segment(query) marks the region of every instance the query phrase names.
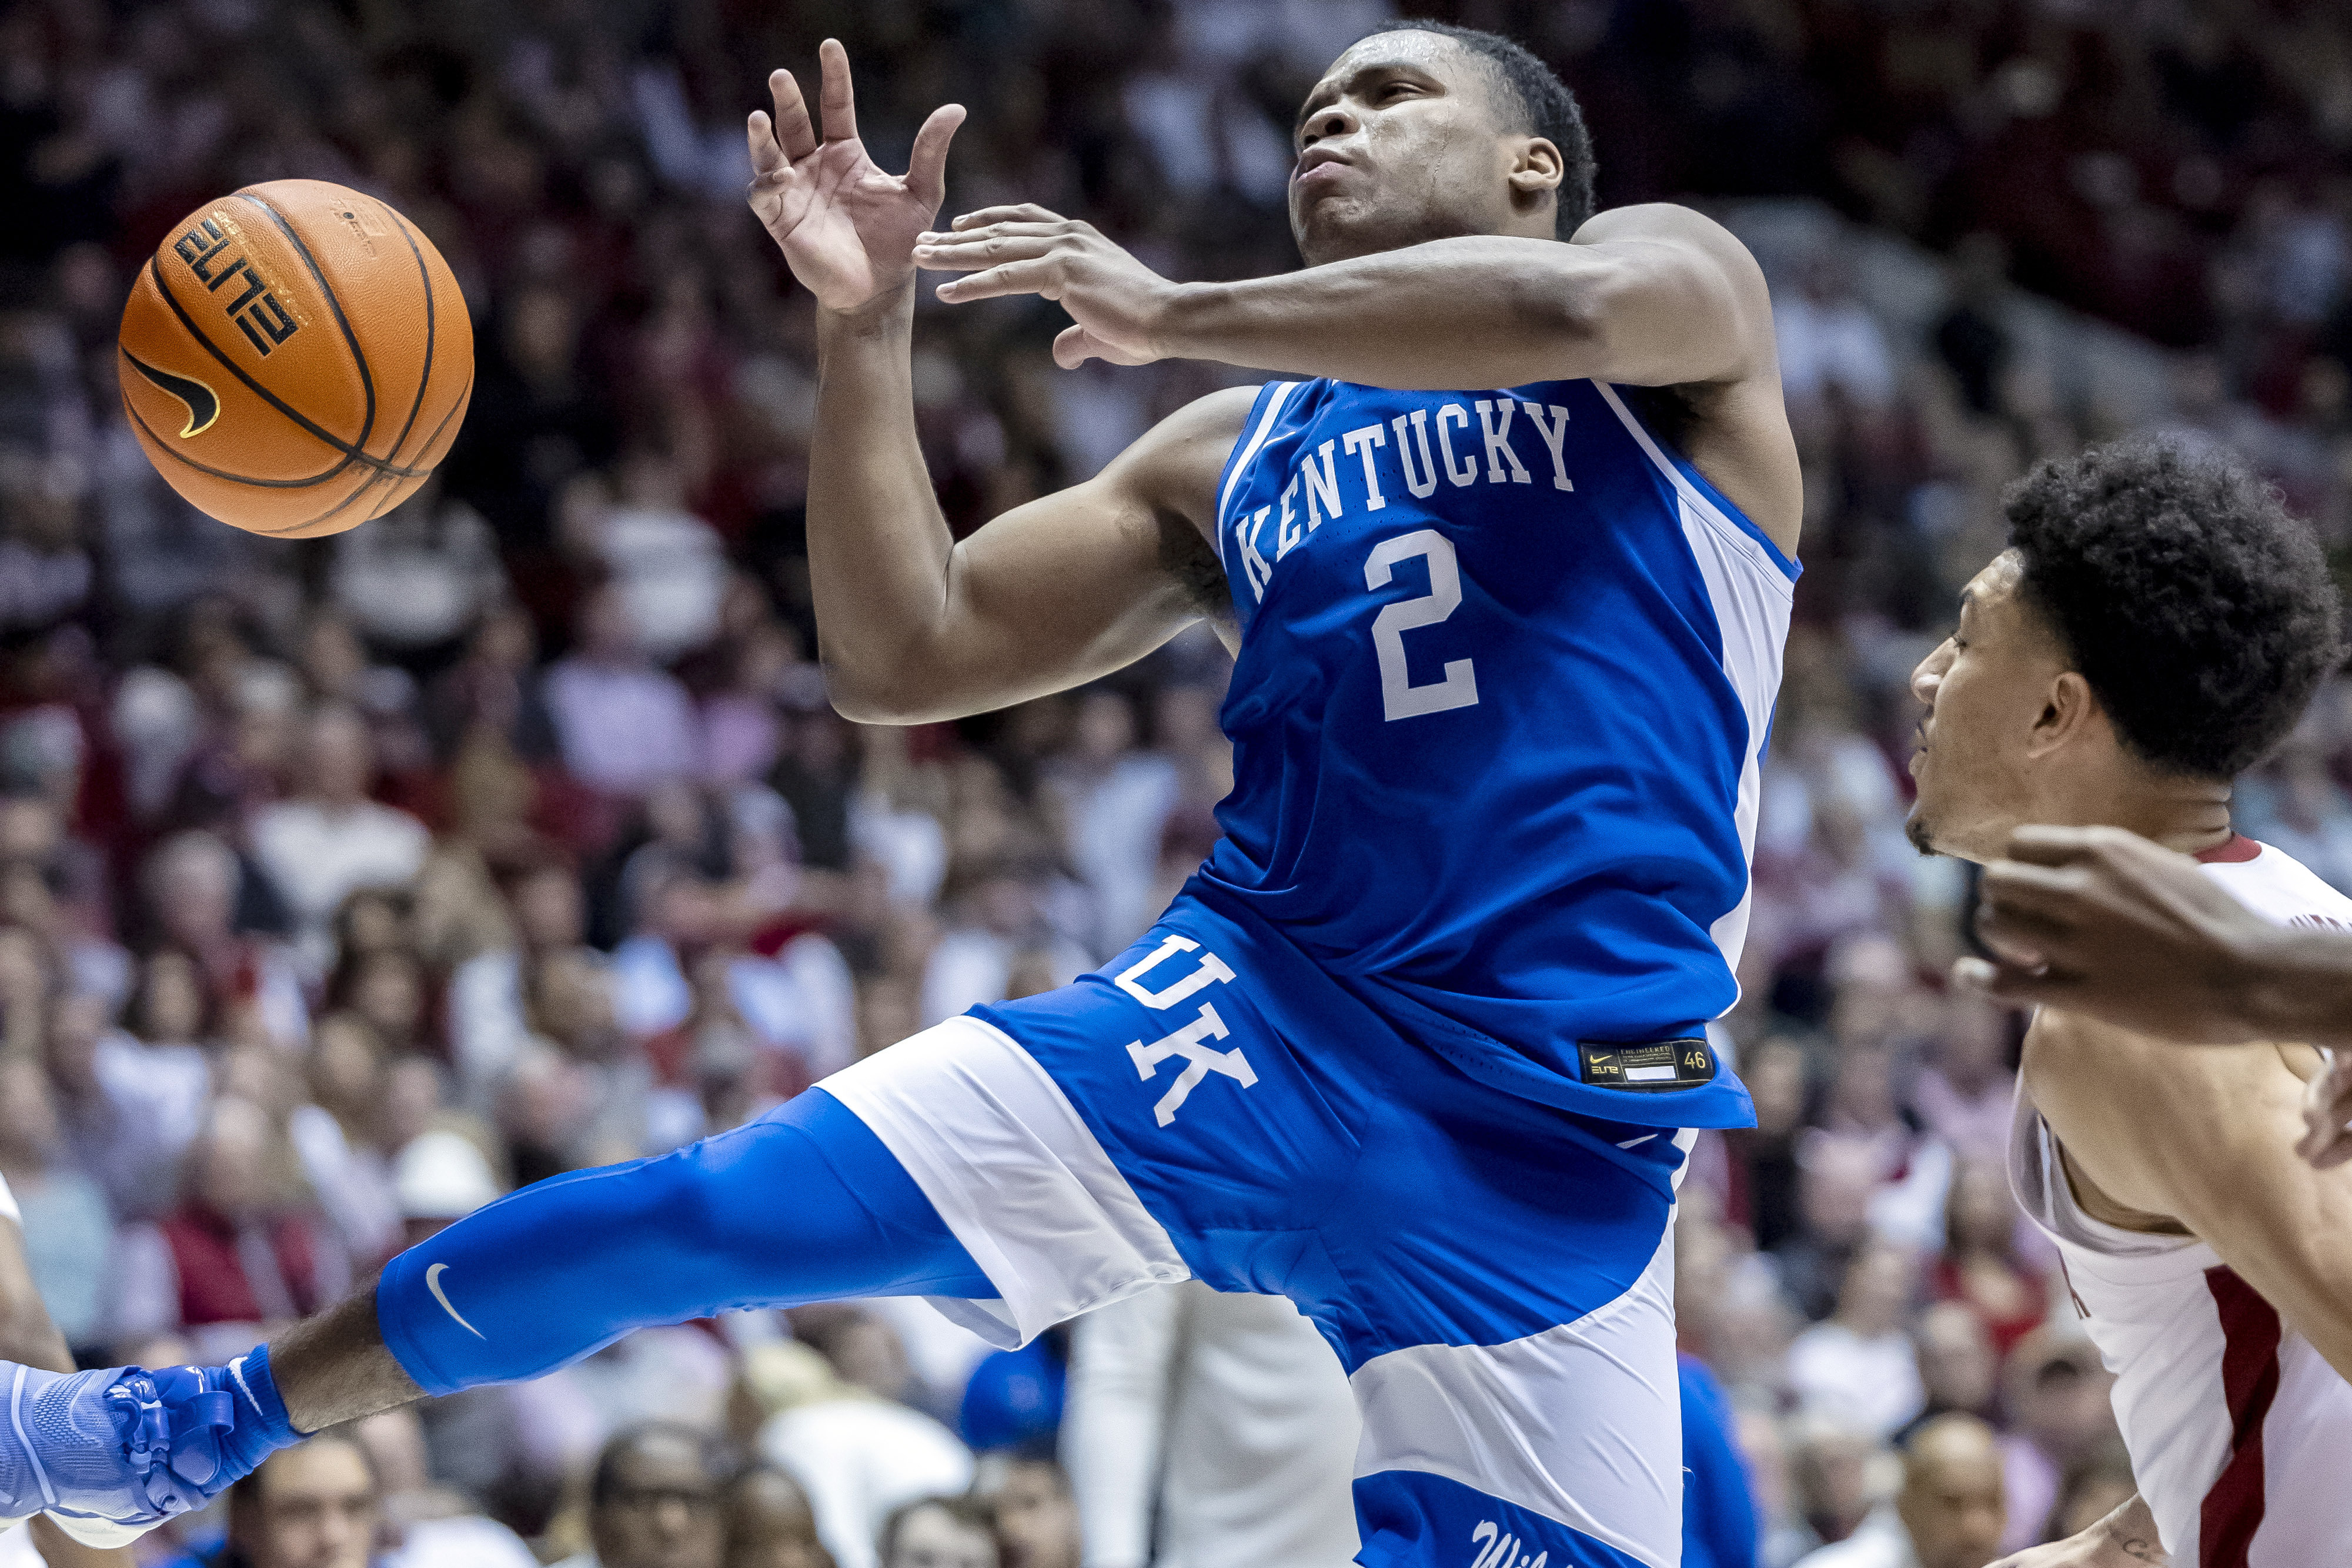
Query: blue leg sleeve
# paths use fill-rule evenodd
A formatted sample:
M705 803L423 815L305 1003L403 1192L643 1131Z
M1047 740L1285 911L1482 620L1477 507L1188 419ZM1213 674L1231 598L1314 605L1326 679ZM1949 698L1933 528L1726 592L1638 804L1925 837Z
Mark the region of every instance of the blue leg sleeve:
M394 1356L428 1394L530 1378L572 1363L635 1329L736 1311L879 1294L929 1294L986 1299L998 1293L902 1166L861 1120L823 1090L812 1090L758 1121L662 1157L569 1175L521 1188L393 1259L375 1293L378 1324Z

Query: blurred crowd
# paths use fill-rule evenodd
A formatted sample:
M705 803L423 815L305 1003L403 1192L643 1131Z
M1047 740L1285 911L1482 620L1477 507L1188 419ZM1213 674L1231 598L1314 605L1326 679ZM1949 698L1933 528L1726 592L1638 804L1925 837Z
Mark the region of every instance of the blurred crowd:
M48 1305L86 1364L213 1358L361 1283L394 1250L521 1183L700 1137L967 1006L1061 985L1133 939L1213 841L1231 762L1215 717L1229 664L1203 629L1097 687L949 726L862 728L831 713L816 662L802 509L814 394L813 311L743 208L742 119L772 63L808 68L822 36L848 43L866 141L894 168L932 103L971 105L951 163L951 210L1019 198L1090 218L1172 277L1240 277L1295 266L1281 211L1290 111L1322 64L1391 7L1382 0L948 0L889 5L422 0L17 0L0 24L0 1154ZM1981 1416L1997 1432L2010 1547L2072 1531L2129 1491L2099 1365L2002 1176L2017 1024L1940 985L1961 943L1969 875L1904 841L1910 666L1941 633L1955 587L2000 544L2000 491L2037 458L2124 432L2134 419L2021 350L2015 301L2029 287L2168 346L2164 427L2243 451L2343 558L2352 526L2352 14L2319 0L2210 5L1992 0L1472 0L1429 10L1522 37L1580 90L1597 139L1602 198L1811 196L1940 254L1946 295L1924 333L1872 313L1839 246L1773 260L1785 381L1807 472L1806 573L1766 785L1742 1004L1717 1030L1757 1096L1759 1128L1701 1140L1678 1228L1685 1341L1729 1390L1773 1568L1890 1525L1895 1444L1938 1415ZM910 1302L881 1301L641 1333L554 1377L382 1419L241 1493L263 1521L271 1486L334 1485L358 1452L375 1508L421 1563L557 1561L616 1568L1079 1568L1078 1516L1053 1457L1067 1349L1058 1335L1005 1358ZM329 541L265 542L192 513L146 465L115 399L112 330L131 271L189 208L237 184L290 176L355 183L391 199L439 245L477 313L479 369L465 432L436 480L392 516ZM1052 369L1055 308L1026 300L949 309L923 300L913 378L923 447L953 528L1089 475L1157 416L1225 382L1214 367ZM2339 685L2242 796L2241 825L2352 888L2352 689ZM217 1514L167 1544L209 1552Z

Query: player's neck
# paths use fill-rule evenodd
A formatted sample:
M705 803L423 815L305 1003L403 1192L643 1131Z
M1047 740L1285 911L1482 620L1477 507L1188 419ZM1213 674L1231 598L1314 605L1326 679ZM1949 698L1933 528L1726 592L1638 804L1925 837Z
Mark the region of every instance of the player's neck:
M2102 825L2122 827L2180 853L2195 853L2228 842L2232 831L2230 808L2231 790L2228 783L2155 773L2129 758L2118 756L2084 788L2067 792L2071 798L2052 802L2053 814L2039 820L2081 826Z

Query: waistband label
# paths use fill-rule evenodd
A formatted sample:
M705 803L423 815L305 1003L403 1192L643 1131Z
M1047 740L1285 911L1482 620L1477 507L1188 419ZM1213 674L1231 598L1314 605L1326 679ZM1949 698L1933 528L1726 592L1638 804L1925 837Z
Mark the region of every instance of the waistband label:
M1639 1092L1685 1090L1712 1082L1717 1072L1717 1060L1706 1038L1695 1037L1646 1042L1579 1042L1578 1051L1582 1081L1590 1085Z

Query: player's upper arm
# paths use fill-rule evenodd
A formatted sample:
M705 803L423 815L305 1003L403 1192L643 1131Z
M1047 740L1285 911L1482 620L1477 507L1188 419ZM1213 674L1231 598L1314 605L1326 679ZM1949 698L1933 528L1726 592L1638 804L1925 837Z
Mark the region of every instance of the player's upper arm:
M2259 1044L2193 1053L2140 1040L2147 1058L2144 1082L2158 1086L2139 1135L2129 1142L2136 1183L2144 1191L2128 1199L2179 1219L2311 1342L2338 1372L2352 1378L2352 1166L2317 1171L2297 1155L2303 1078L2289 1066L2309 1049Z
M1115 671L1152 651L1194 620L1224 617L1223 572L1212 545L1215 482L1255 395L1255 388L1239 388L1210 394L1169 415L1087 481L1011 508L952 547L940 612L879 678L832 674L833 701L845 716L864 722L909 724L961 716L1063 690Z
M1778 372L1769 294L1760 268L1744 246L1719 224L1686 207L1657 204L1612 209L1597 214L1579 228L1569 247L1571 276L1561 296L1572 375L1630 385L1722 384Z

